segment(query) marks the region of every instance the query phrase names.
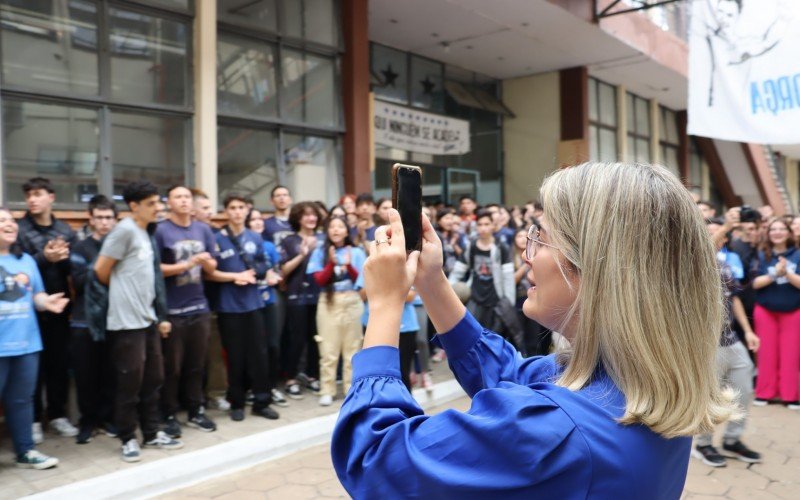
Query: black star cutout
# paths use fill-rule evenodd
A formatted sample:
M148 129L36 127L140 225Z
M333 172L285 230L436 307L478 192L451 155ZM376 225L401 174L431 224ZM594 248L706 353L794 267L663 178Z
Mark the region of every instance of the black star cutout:
M422 85L424 90L423 89L424 94L431 95L436 85L433 81L431 81L429 76L425 76L427 77L425 79L420 81L421 85Z
M391 64L388 64L387 69L381 71L384 78L385 86L395 87L395 82L399 75L399 74L393 71Z

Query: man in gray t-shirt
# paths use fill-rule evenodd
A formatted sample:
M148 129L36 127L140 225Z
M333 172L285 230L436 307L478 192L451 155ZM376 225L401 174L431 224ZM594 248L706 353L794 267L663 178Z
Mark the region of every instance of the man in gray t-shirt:
M112 365L115 373L114 420L122 445L122 460L135 463L141 459L139 444L136 438L137 423L141 428L145 445L167 449L183 448L183 443L170 437L160 430L160 389L164 379L161 337L168 337L172 326L166 319L165 289L159 260L155 259L154 245L147 230L149 224L155 223L161 204L156 186L146 181L138 181L125 186L123 196L132 213L132 217L122 220L105 239L94 267L97 280L109 286L109 302L107 316L107 339Z
M148 231L138 226L133 218L124 218L107 237L103 244L100 255L117 261L110 274L109 297L109 305L107 317L107 330L111 331L144 329L157 321L154 305L155 293L154 255Z

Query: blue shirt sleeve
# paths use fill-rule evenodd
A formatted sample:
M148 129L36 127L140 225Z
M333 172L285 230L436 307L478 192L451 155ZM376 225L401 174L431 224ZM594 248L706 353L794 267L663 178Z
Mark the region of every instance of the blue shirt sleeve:
M535 382L550 381L556 379L555 366L552 360L541 356L525 358L508 342L495 333L482 327L470 313L466 312L464 318L449 332L436 335L433 342L445 349L450 367L463 389L471 396L483 389L497 387L502 381L525 385Z
M358 247L351 247L351 264L358 272L360 277L362 274L363 267L367 257L365 252L362 248Z
M265 253L269 259L270 263L270 269L278 266L281 261L280 256L273 242L268 241L264 241L263 244Z
M312 253L306 268L306 274L312 274L321 271L323 268L323 251L321 246L317 246Z
M353 498L586 498L591 483L592 469L588 446L570 418L557 404L543 394L525 386L508 384L501 388L482 391L473 398L471 408L463 413L451 409L432 416L426 416L400 380L399 353L395 347L377 346L362 351L353 357L353 386L343 405L333 434L332 457L335 470L344 487Z

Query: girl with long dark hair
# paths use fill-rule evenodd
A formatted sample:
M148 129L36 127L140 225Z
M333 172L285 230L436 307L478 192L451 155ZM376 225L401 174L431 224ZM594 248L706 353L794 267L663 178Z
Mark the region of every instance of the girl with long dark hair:
M361 348L362 338L361 318L364 308L361 298L354 287L366 259L366 253L359 247L355 245L350 237L346 219L342 217L330 217L324 225L325 243L312 253L306 272L313 275L315 281L322 289L316 315L319 339L321 392L319 403L323 406L330 405L336 393L335 377L339 356L343 357L343 380L345 394L349 390L351 383L351 358Z

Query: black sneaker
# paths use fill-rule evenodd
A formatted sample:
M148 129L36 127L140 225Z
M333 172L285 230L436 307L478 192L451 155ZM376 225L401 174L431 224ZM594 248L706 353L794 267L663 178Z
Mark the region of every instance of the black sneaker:
M747 463L761 463L761 455L745 446L740 440L738 440L731 444L723 443L723 450L727 452L727 456L740 460Z
M163 430L169 437L174 438L180 438L182 432L181 427L176 418L172 415L165 418Z
M205 415L203 407L201 407L195 415L188 420L187 425L191 427L195 428L204 432L211 432L216 431L217 427L215 423Z
M727 465L725 457L720 454L711 444L706 446L696 446L692 451L692 456L701 460L705 464L712 467L724 467Z
M248 391L246 395L245 402L246 406L252 406L255 400L255 397L253 393Z
M320 394L320 383L318 379L309 379L307 384L306 385L307 389L312 392L316 394Z
M236 408L238 409L231 409L229 415L230 413L230 418L234 421L243 421L245 416L244 415L244 410L240 408Z
M298 400L303 399L303 395L300 386L300 384L295 382L286 386L286 395L291 398Z
M89 443L92 439L94 435L95 430L93 426L85 425L80 427L79 432L76 438L76 443L80 445L81 444L85 444Z
M253 408L252 413L254 415L263 417L271 420L275 420L279 418L279 414L274 410L268 406L258 408Z
M107 436L111 438L115 438L118 437L118 431L116 427L113 423L108 422L103 425L103 431L106 435Z

